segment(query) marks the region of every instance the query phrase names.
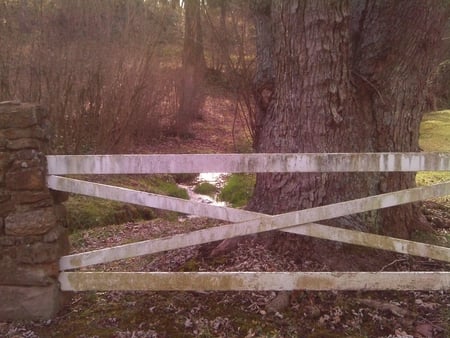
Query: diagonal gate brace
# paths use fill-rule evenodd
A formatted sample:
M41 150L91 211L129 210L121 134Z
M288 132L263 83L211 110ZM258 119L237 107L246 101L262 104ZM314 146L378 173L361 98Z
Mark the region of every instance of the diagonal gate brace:
M414 202L433 197L450 195L450 183L446 183L394 192L303 210L273 216L237 209L209 205L123 188L55 176L48 176L48 186L53 189L104 198L146 206L160 208L230 221L239 223L225 225L172 236L165 238L143 241L89 252L63 256L60 261L60 270L67 270L97 264L174 249L272 230L278 230L348 243L362 245L370 247L426 257L450 262L450 249L442 247L349 230L310 223L356 213Z

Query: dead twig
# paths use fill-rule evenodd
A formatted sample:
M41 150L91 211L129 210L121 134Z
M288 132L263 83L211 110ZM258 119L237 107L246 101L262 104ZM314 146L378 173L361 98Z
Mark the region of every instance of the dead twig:
M406 261L406 259L404 258L400 259L397 259L389 263L382 267L379 271L380 272L384 271L386 268L400 262Z

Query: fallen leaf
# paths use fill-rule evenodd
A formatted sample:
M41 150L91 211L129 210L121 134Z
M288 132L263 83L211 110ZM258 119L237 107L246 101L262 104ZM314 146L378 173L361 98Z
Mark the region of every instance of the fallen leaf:
M422 336L428 338L433 337L433 327L431 324L427 323L421 323L416 326L416 332Z
M394 304L390 303L382 302L374 300L368 299L360 299L359 301L360 303L365 305L376 309L382 311L388 311L395 315L399 317L404 317L408 312L407 310L400 307Z

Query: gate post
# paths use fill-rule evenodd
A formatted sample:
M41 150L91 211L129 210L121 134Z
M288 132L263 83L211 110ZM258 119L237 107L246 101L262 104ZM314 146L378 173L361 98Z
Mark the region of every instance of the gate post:
M46 179L46 154L50 133L46 111L37 105L9 101L0 103L0 320L33 319L46 319L56 315L61 305L62 296L57 279L59 272L58 259L69 251L68 235L64 227L65 217L64 208L59 197L47 188Z

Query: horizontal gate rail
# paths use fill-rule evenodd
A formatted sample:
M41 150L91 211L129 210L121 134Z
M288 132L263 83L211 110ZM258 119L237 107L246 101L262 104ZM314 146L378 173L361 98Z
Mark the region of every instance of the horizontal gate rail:
M307 153L300 154L294 153L284 154L260 153L256 154L166 154L140 155L47 155L48 173L52 175L85 174L136 174L179 173L222 172L228 173L247 172L255 173L260 172L395 172L436 171L448 171L450 167L450 153L444 153Z
M185 234L176 235L166 238L145 241L65 256L60 259L60 270L66 270L138 256L195 245L272 230L276 230L362 212L404 204L434 197L450 195L450 182L429 186L410 189L374 196L303 210L273 216L258 214L258 218L241 222L200 230ZM49 187L59 190L87 194L86 188L91 189L90 193L95 193L94 196L113 199L118 191L123 192L127 196L125 201L146 206L152 206L144 197L150 194L133 190L80 181L58 177L49 177ZM392 239L393 241L380 241L380 237L371 237L373 246L401 252L405 251L420 255L431 254L435 259L449 260L449 250L443 247L431 246L424 244ZM342 228L339 236L347 241L360 242L355 244L364 244L365 239L348 231L343 236ZM226 213L228 208L209 206ZM173 198L158 196L162 200L179 200ZM315 233L325 237L324 232L319 231ZM309 236L315 236L314 231L310 231Z
M191 214L228 221L233 223L176 235L60 257L60 289L69 291L106 290L194 291L309 290L450 290L450 272L69 272L68 270L139 256L273 230L277 230L324 239L419 256L450 262L450 248L339 228L313 223L328 219L450 195L450 182L388 193L273 216L239 209L211 205L124 188L61 177L55 175L101 174L140 174L222 172L228 173L293 172L391 172L450 171L450 153L314 153L308 154L270 154L118 155L63 155L47 156L48 170L47 186L52 189Z
M115 290L126 291L250 291L312 290L317 291L340 290L450 290L450 272L61 272L59 278L62 291L86 291L90 290L101 291Z

